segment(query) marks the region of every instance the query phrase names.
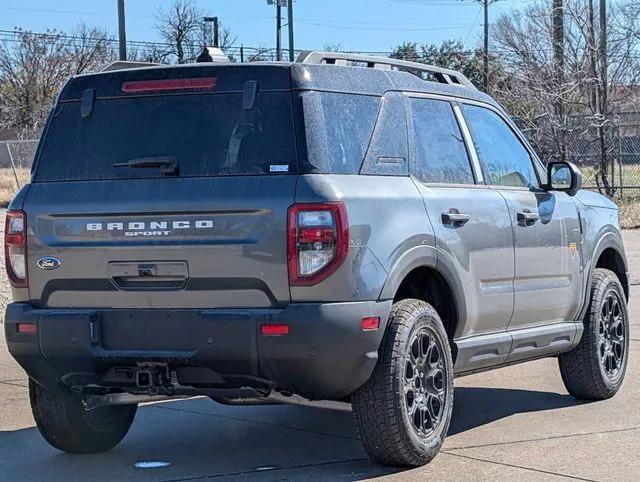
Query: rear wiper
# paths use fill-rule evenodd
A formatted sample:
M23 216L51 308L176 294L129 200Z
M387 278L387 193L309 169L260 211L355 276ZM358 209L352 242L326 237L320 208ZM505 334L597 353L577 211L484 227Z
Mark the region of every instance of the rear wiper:
M153 169L158 169L163 173L173 175L179 175L179 167L178 163L174 158L160 157L152 157L150 158L141 158L133 159L123 163L117 163L113 164L113 167L117 167L138 168L142 169L146 168Z

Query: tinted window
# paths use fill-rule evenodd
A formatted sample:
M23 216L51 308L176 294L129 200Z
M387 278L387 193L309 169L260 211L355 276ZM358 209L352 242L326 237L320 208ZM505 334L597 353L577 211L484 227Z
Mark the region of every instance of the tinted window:
M530 187L538 187L538 182L531 158L528 152L506 122L496 113L488 109L476 106L464 105L464 112L471 131L479 158L486 166L491 184L499 186Z
M307 153L306 165L303 172L311 172L341 174L358 174L364 158L371 137L378 113L380 98L371 96L316 92L302 93Z
M165 176L159 169L114 167L114 163L125 163L134 159L149 158L173 158L179 163L180 176L212 176L296 173L296 154L290 93L259 92L253 109L245 110L242 105L243 93L151 96L117 98L96 101L92 114L86 118L81 116L80 102L65 102L60 104L43 145L35 177L36 181L53 180L115 179Z
M460 129L451 106L449 102L425 99L411 99L411 105L415 140L413 172L416 177L424 182L435 183L474 184L474 177L469 158Z

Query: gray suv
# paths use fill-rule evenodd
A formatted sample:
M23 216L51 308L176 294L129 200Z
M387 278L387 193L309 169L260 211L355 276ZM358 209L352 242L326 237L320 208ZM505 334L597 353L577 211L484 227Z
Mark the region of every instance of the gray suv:
M14 294L4 323L9 351L29 374L31 404L38 428L49 443L62 451L87 453L108 450L120 442L130 428L139 402L202 395L224 404L278 403L300 399L350 402L364 446L373 459L387 465L415 466L427 463L438 453L449 427L454 397L454 377L550 356L556 357L568 392L580 399L611 398L621 386L627 365L629 337L627 266L616 206L603 196L581 189L581 174L571 163L542 164L502 108L458 72L397 60L307 51L296 63L202 64L129 68L73 77L62 90L48 120L34 162L31 182L16 195L7 214L5 236L7 270Z

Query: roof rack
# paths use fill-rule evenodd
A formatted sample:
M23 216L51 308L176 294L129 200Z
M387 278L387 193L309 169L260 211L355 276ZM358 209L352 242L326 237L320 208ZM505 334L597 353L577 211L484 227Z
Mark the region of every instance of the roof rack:
M136 68L157 66L165 65L163 64L150 62L134 61L114 61L100 69L99 71L102 72L131 69Z
M307 64L320 64L341 65L346 66L350 64L366 64L366 67L387 70L397 70L411 73L425 80L421 74L425 73L431 75L436 82L445 84L454 85L477 90L473 83L464 75L457 71L421 63L389 58L347 53L333 52L303 51L298 58L296 62Z

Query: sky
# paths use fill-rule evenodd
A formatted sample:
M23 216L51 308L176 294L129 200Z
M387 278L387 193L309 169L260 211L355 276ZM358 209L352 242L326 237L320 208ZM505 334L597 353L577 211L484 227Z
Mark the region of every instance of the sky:
M474 0L297 0L294 4L294 30L296 38L296 49L321 49L328 44L340 46L342 50L385 52L405 41L437 43L447 39L462 40L468 48L480 45L483 25L482 7ZM54 29L70 32L81 22L105 28L115 35L117 31L117 0L32 0L26 1L0 0L0 30L12 30L16 27L38 32ZM275 43L275 7L267 5L267 0L193 0L209 15L217 15L237 38L237 46L273 48ZM154 27L154 16L160 7L168 4L170 0L125 0L127 19L127 38L131 40L159 40ZM506 12L525 6L533 0L499 0L490 7L490 20ZM286 45L287 32L283 30L283 45Z

